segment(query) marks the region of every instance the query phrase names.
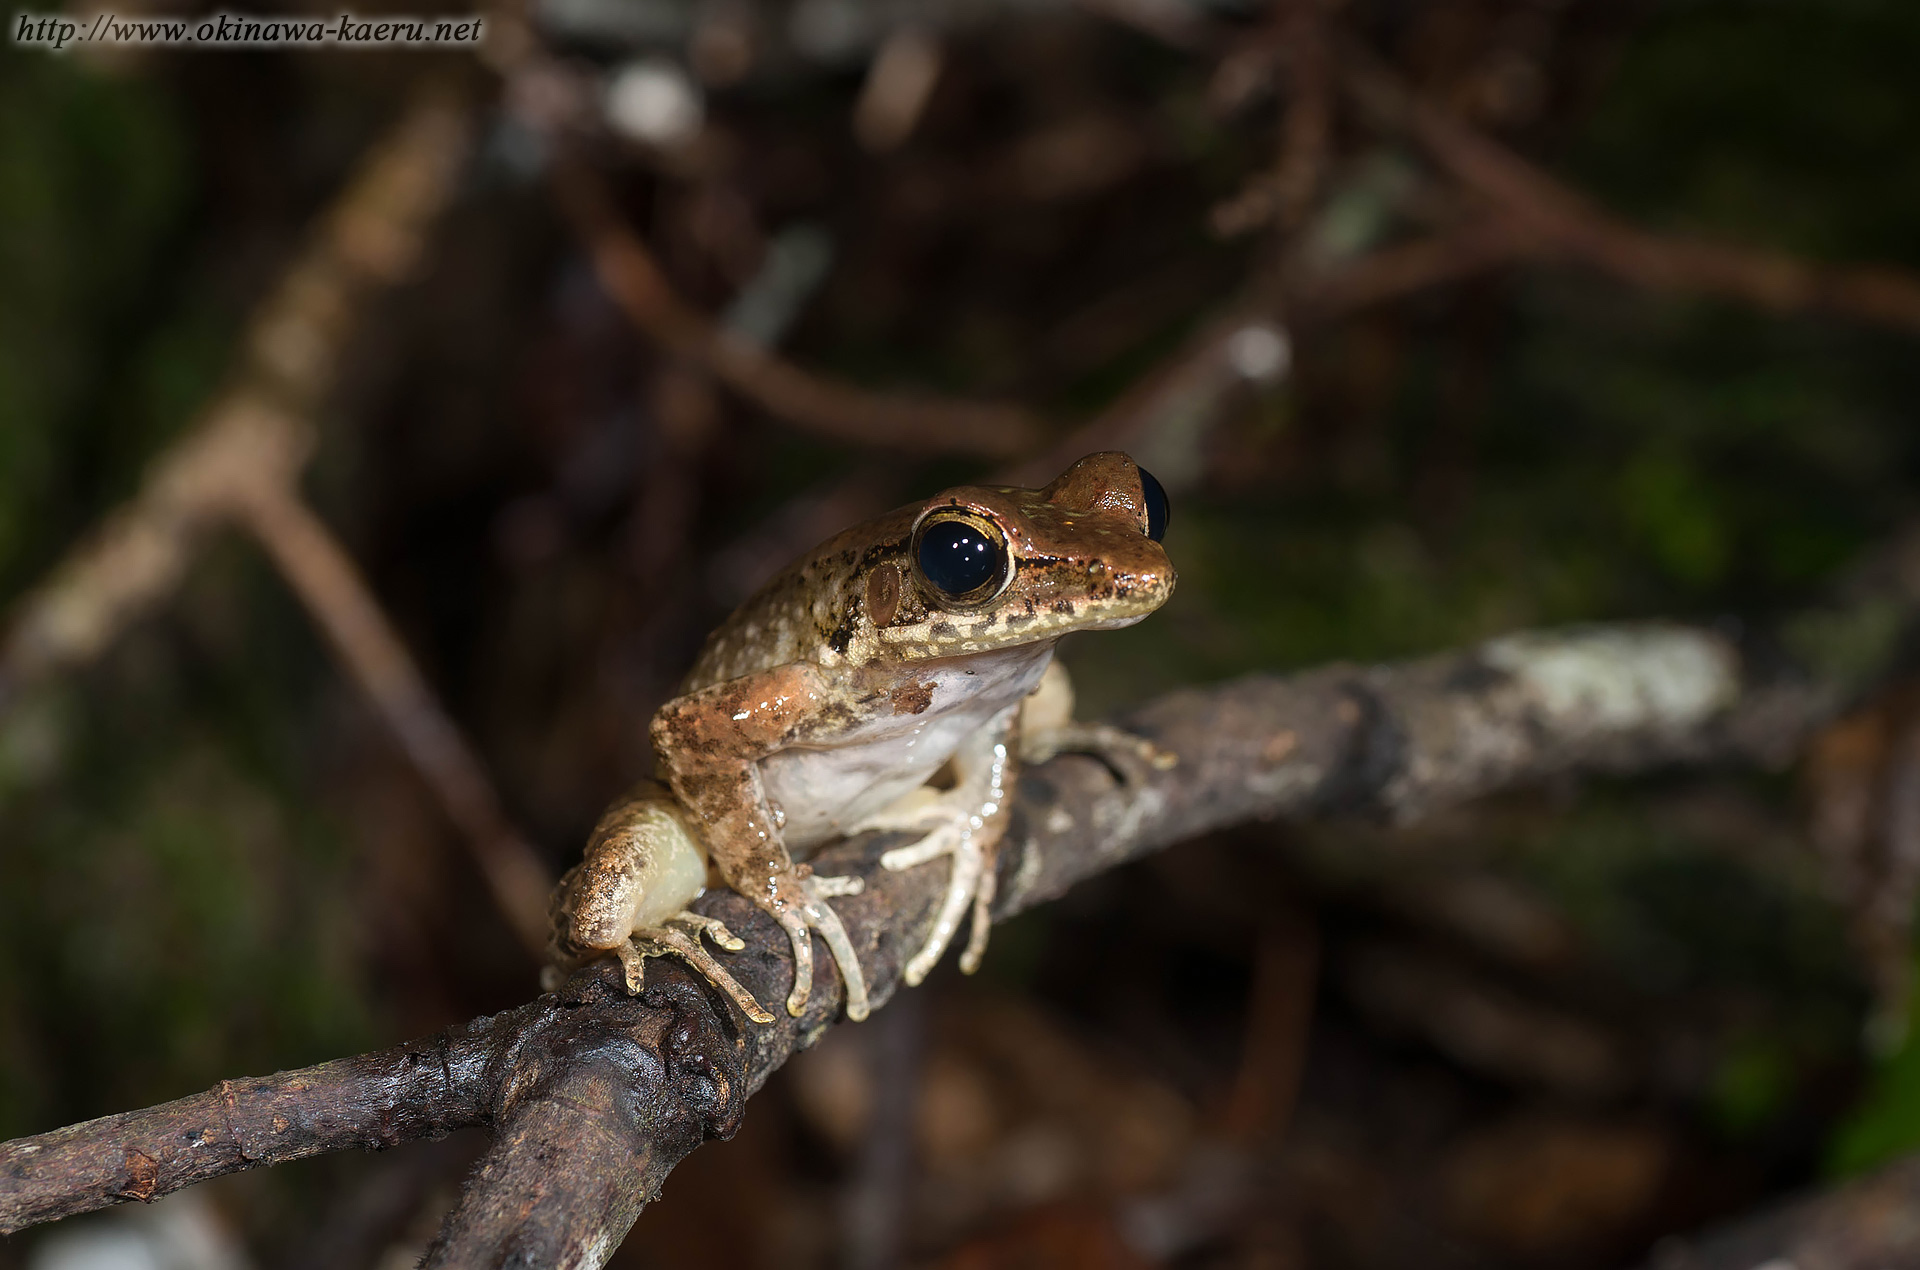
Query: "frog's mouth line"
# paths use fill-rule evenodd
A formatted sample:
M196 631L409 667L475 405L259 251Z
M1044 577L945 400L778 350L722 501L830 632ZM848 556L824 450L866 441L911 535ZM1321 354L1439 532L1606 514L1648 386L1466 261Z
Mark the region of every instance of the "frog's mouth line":
M1148 609L1138 613L1094 620L1076 625L1072 630L1077 631L1115 630L1131 626L1142 621L1156 609Z

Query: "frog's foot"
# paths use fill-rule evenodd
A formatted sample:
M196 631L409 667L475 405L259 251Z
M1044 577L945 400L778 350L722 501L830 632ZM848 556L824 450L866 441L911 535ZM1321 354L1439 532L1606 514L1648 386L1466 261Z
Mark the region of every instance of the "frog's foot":
M644 960L652 956L677 955L727 995L756 1023L773 1023L773 1017L705 948L699 939L703 933L727 951L739 951L746 946L718 919L684 910L657 926L641 928L614 950L623 964L627 992L638 996L644 985Z
M1063 753L1086 753L1102 760L1122 779L1131 781L1140 764L1159 772L1178 766L1178 755L1159 747L1147 739L1110 724L1096 723L1069 723L1023 734L1019 743L1022 763L1038 764Z
M831 897L858 894L865 886L859 877L815 877L807 874L803 865L791 876L771 880L772 900L763 906L791 938L795 965L794 983L786 1004L789 1014L798 1018L811 995L813 972L812 931L820 931L840 971L845 989L845 1004L849 1020L860 1021L869 1014L869 1003L862 970L850 940L837 914L825 901Z
M854 832L866 829L910 830L923 834L916 843L886 851L880 859L884 868L901 872L946 856L951 858L950 878L926 944L905 966L902 977L909 986L917 986L934 967L952 940L970 904L973 909L973 928L961 962L963 971L973 973L984 954L994 890L994 861L1009 818L1008 795L1018 768L1006 732L1014 713L1010 709L954 755L958 783L945 793L922 786L856 826Z
M933 969L953 939L970 904L974 923L960 963L964 972L973 973L984 954L995 885L994 861L1007 821L1003 788L992 784L984 794L960 788L943 795L923 790L863 823L862 828L930 830L917 842L884 852L880 863L890 871L904 871L946 856L952 858L948 885L925 945L905 966L902 977L909 986L917 986Z
M925 945L905 966L902 979L911 987L920 984L937 964L958 931L961 920L971 906L972 922L969 940L961 958L961 971L970 974L976 971L984 954L991 922L991 908L997 885L995 866L1004 818L985 824L974 818L969 832L935 832L919 843L887 852L882 858L883 866L896 871L911 868L946 854L952 858L948 884Z

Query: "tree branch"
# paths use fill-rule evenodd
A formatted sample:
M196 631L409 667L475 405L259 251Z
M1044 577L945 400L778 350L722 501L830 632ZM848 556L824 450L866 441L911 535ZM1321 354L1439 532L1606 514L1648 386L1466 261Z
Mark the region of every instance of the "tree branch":
M583 166L562 160L555 168L555 188L561 210L587 247L600 283L637 328L668 350L700 366L736 392L779 418L828 438L897 450L1006 456L1026 451L1042 432L1033 414L1017 406L949 400L930 396L874 392L811 372L712 322L677 295L650 251L621 217L599 179Z
M1745 248L1693 236L1656 234L1610 215L1593 202L1450 113L1422 99L1354 40L1340 44L1348 89L1365 109L1388 124L1409 131L1452 177L1486 203L1520 241L1515 246L1527 254L1570 257L1648 290L1720 295L1775 312L1820 311L1920 334L1920 276L1890 265L1820 267L1782 252Z
M481 761L432 691L348 554L300 496L300 473L316 441L313 412L325 396L360 317L381 288L398 283L419 265L433 223L454 196L472 129L463 104L432 86L369 155L316 225L310 240L249 324L227 384L196 425L153 460L140 490L85 538L19 606L0 645L0 709L11 689L99 657L125 626L164 600L177 585L202 542L215 530L235 522L255 534L455 826L508 925L536 963L545 954L547 894L553 884L537 853L511 823Z
M293 483L314 442L310 414L334 381L334 370L366 306L379 289L402 280L419 262L428 230L450 198L465 157L470 124L462 105L441 91L425 93L366 159L318 222L306 245L249 323L227 383L196 424L154 460L138 493L67 554L46 581L17 605L0 646L0 700L9 688L90 661L102 652L126 625L171 593L205 532L230 516L235 496L259 485Z
M149 1199L214 1175L351 1146L379 1148L472 1125L492 1125L496 1135L426 1265L600 1265L679 1160L705 1137L730 1134L745 1100L790 1056L830 1027L841 1009L837 980L821 981L804 1016L756 1028L676 962L654 961L643 997L626 997L610 964L587 967L557 994L408 1046L255 1081L229 1082L196 1097L0 1145L0 1232L133 1198ZM995 916L1000 919L1056 896L1083 879L1184 838L1250 819L1369 814L1404 820L1470 797L1571 772L1639 772L1681 762L1778 762L1836 710L1842 690L1809 678L1763 677L1724 635L1681 625L1618 625L1515 635L1464 651L1385 667L1342 666L1171 693L1121 721L1179 757L1174 769L1133 771L1125 781L1088 757L1067 755L1029 771L1018 785ZM818 867L863 874L867 892L835 902L864 964L876 1006L892 996L945 887L940 869L886 872L876 862L888 839L870 837L834 848ZM748 940L728 968L762 1000L784 995L791 972L786 940L746 899L723 889L698 902Z

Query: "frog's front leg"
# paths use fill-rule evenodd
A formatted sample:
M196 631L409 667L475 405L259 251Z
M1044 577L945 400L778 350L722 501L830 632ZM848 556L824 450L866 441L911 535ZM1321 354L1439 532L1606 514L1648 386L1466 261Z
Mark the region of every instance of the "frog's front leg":
M971 904L972 924L968 943L961 957L961 970L970 974L978 968L986 946L997 884L996 861L1009 818L1009 800L1018 765L1012 740L1019 709L1017 705L1000 712L968 738L953 755L954 789L941 793L923 787L853 827L853 832L872 830L913 830L926 832L917 843L885 852L880 863L890 870L905 870L947 855L952 858L949 882L926 943L904 968L903 977L909 986L920 984L939 961Z
M863 974L846 930L826 900L830 896L857 893L859 879L813 878L810 869L793 863L764 793L759 762L818 729L831 727L832 703L816 665L795 662L708 687L666 703L652 720L652 735L662 772L680 802L698 822L714 863L730 886L764 909L790 936L796 970L786 1009L798 1017L811 994L813 964L812 931L818 929L834 956L845 984L847 1016L857 1021L869 1013Z
M620 958L628 991L637 995L643 987L645 958L670 954L680 956L732 998L755 1022L770 1023L773 1017L699 943L703 934L731 952L745 947L721 921L686 909L704 888L708 854L668 789L648 780L631 791L604 814L590 838L582 861L560 880L551 903L551 953L557 986L558 973L610 953Z

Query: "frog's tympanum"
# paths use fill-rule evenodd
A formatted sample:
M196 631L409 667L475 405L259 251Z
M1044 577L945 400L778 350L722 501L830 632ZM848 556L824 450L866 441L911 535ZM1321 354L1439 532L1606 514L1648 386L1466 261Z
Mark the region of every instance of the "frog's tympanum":
M702 934L733 951L743 946L720 922L686 910L713 872L772 916L793 942L795 973L786 1008L799 1015L810 994L816 929L839 965L850 1018L867 1014L866 988L855 950L828 899L859 892L861 879L817 876L802 860L830 840L870 830L912 831L919 839L884 853L883 867L901 871L946 859L950 882L925 944L904 970L909 985L929 974L971 907L972 932L960 964L971 972L984 952L995 885L995 862L1019 765L1072 749L1169 762L1146 742L1109 727L1071 724L1072 693L1052 653L1065 633L1127 627L1162 605L1176 578L1161 544L1169 507L1160 483L1120 452L1084 458L1042 490L963 485L846 531L786 568L713 632L679 692L651 720L660 779L643 784L608 812L554 896L554 958L565 967L611 952L623 961L628 989L639 991L644 957L672 952L692 963L760 1023L772 1019L699 942Z

